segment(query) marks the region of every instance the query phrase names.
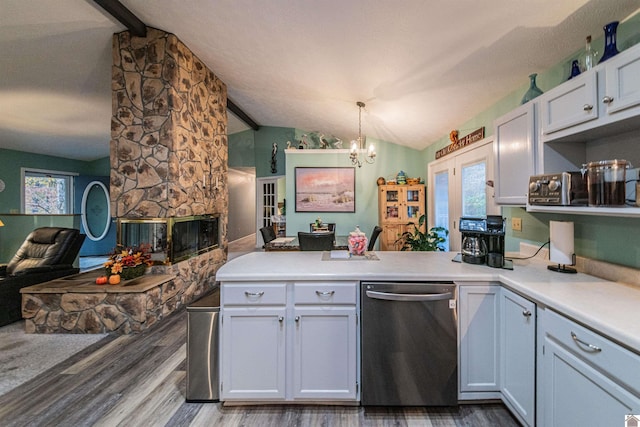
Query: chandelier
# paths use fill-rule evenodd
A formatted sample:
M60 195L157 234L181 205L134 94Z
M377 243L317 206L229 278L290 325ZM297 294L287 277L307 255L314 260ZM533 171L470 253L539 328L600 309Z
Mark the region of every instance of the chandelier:
M362 102L358 101L356 104L359 108L359 125L358 136L357 140L352 140L349 154L352 164L361 167L363 162L360 157L361 152L365 151L365 142L362 136L361 123L361 115L362 109L366 105ZM376 153L373 144L370 144L363 159L366 163L371 164L375 162Z

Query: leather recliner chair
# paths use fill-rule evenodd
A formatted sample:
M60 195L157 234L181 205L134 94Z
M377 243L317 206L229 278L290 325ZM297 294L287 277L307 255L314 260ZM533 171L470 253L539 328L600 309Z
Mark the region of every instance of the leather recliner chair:
M76 229L53 227L43 227L35 230L29 234L11 261L6 265L0 265L0 326L15 322L22 319L21 310L22 300L20 290L22 288L80 272L78 268L73 267L73 263L86 237Z

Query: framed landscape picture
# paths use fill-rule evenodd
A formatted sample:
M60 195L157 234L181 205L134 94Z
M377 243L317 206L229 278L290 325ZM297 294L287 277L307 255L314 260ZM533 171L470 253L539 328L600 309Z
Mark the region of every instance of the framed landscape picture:
M295 167L295 212L355 212L355 167Z

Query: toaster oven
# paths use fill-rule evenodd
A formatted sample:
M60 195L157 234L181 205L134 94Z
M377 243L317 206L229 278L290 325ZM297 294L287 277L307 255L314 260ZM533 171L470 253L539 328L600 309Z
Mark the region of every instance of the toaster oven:
M588 189L585 176L579 171L573 172L565 172L550 174L535 175L530 177L529 183L528 204L533 205L570 206L584 206L588 205Z

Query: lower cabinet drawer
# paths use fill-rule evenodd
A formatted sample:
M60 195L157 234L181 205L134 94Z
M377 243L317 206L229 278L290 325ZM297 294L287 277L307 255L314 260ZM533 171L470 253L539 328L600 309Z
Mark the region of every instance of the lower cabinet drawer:
M580 325L565 317L551 310L546 310L544 314L544 326L546 334L573 353L606 374L617 382L626 384L636 393L640 393L640 356L626 349L593 331Z
M356 304L357 296L358 282L300 282L294 284L294 303L297 304Z
M222 283L221 290L221 303L226 306L231 305L286 305L286 283L280 283L267 284L263 283L243 283L235 282L231 284Z

